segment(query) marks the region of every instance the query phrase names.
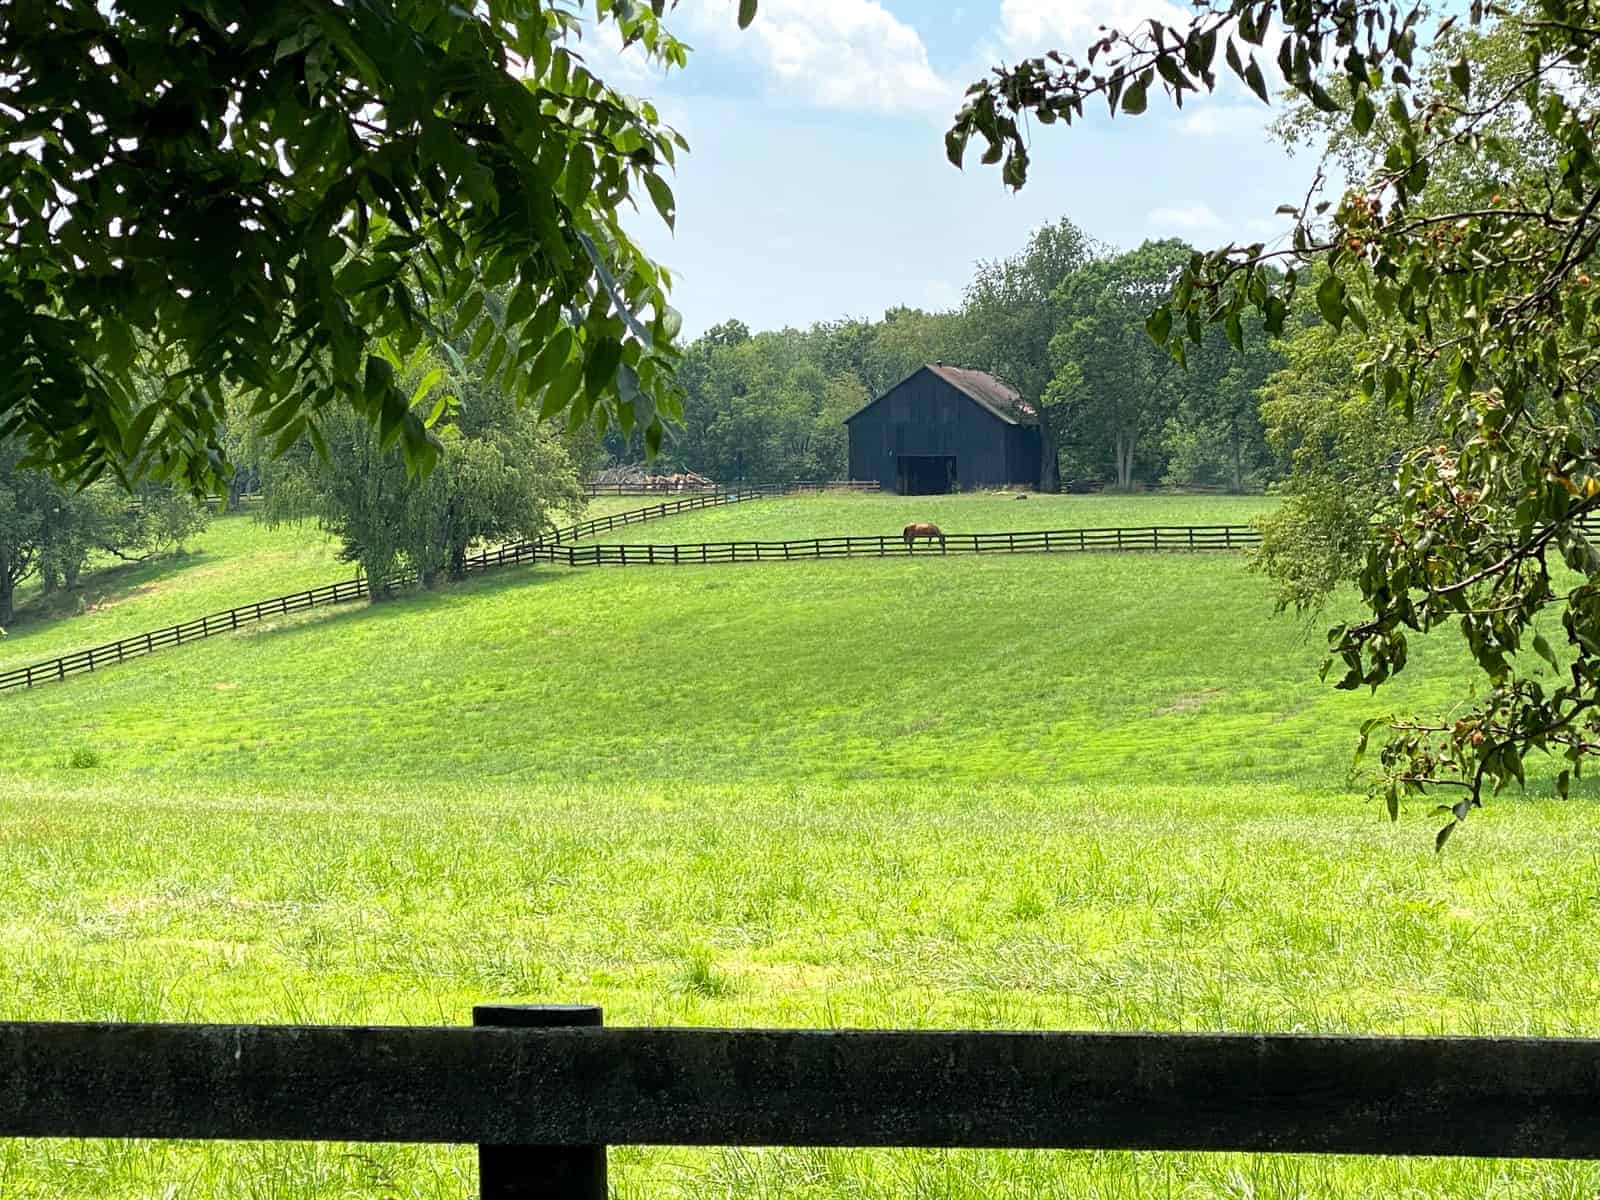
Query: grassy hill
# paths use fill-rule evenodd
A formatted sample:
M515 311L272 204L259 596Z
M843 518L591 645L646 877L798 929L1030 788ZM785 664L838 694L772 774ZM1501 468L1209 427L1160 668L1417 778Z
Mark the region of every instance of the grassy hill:
M0 670L41 661L57 655L185 621L249 601L263 599L355 576L354 566L337 561L336 542L309 525L272 529L247 513L215 517L208 528L178 552L139 564L103 565L85 576L82 591L45 598L32 589L19 595L18 619L0 640Z
M1375 699L1336 693L1315 682L1321 639L1272 611L1265 585L1232 556L1067 556L511 572L367 610L336 609L0 701L0 1018L464 1022L474 1001L599 1001L615 1023L1597 1033L1600 860L1593 797L1556 801L1541 773L1526 796L1499 798L1436 858L1425 804L1389 826L1345 779L1353 727L1361 715L1455 695L1468 675L1453 645L1420 646L1402 686ZM1588 1166L1145 1154L617 1151L611 1165L620 1196L1590 1196L1600 1173ZM427 1148L0 1143L0 1195L233 1197L460 1197L470 1190L471 1153ZM628 531L680 532L722 511ZM889 521L890 501L835 502ZM764 501L727 516L782 514ZM835 521L821 506L794 518Z
M207 529L175 553L132 565L105 559L94 562L79 591L42 597L34 580L19 592L18 619L0 640L0 671L182 622L238 605L355 577L355 566L337 559L337 541L320 531L313 522L273 529L248 512L215 517ZM596 497L574 513L556 513L552 519L563 524L641 507L647 501L638 497Z

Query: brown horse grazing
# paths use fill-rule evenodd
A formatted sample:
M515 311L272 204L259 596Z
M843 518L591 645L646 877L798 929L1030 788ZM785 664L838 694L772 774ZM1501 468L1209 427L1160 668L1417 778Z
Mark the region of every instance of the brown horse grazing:
M914 540L920 538L935 539L939 541L942 551L945 545L945 536L936 524L928 523L913 523L905 527L902 535L909 551L912 547Z

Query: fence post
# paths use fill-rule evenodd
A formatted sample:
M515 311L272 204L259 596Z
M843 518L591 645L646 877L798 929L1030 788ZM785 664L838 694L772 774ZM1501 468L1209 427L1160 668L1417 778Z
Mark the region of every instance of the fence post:
M606 1149L603 1145L587 1146L479 1145L480 1200L605 1200L607 1193ZM473 1011L473 1026L520 1028L596 1027L603 1025L603 1011L598 1005L477 1005Z

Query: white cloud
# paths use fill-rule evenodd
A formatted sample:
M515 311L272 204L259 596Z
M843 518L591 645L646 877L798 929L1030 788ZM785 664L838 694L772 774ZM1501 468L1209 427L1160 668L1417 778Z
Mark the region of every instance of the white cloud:
M957 108L964 83L942 78L930 65L926 46L917 30L889 13L877 0L762 0L755 23L741 34L736 28L734 0L686 0L677 10L688 41L703 36L722 51L750 61L769 74L771 89L815 107L887 115L925 115L946 118Z
M1164 228L1176 228L1194 231L1223 229L1225 224L1221 217L1207 205L1196 205L1185 207L1170 207L1154 209L1149 216L1150 224Z
M1210 101L1205 97L1191 98L1178 124L1183 133L1195 136L1212 136L1223 134L1257 132L1263 131L1273 117L1273 112L1264 105L1235 105Z
M666 70L658 63L651 60L641 44L623 47L620 32L614 23L609 21L601 23L586 23L579 38L570 45L590 71L609 85L625 93L655 91L666 76Z
M1141 21L1154 18L1171 27L1185 28L1193 18L1195 11L1161 0L1001 0L1001 40L1013 52L1034 55L1052 48L1062 49L1080 58L1102 25L1131 34Z
M1275 219L1252 217L1245 221L1244 228L1252 236L1265 240L1275 240L1286 238L1292 231L1292 221L1288 218L1280 216Z

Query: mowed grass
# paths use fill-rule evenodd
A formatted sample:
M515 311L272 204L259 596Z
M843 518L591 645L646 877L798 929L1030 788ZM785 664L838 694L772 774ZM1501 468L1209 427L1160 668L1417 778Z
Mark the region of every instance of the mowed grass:
M1015 492L948 496L834 495L766 498L681 514L661 521L614 530L595 541L662 544L743 540L779 541L839 535L898 536L905 525L915 522L935 522L947 533L979 533L1020 530L1243 524L1276 505L1274 497L1161 495L1143 496L1033 495L1018 501Z
M1425 804L1390 826L1345 778L1355 722L1370 711L1440 702L1471 678L1453 645L1421 645L1394 695L1350 697L1315 683L1321 639L1272 612L1266 586L1231 556L1067 555L511 573L369 610L336 610L0 701L0 1019L466 1022L473 1002L598 1001L612 1024L662 1024L1600 1034L1600 820L1589 794L1555 800L1546 770L1531 771L1529 795L1498 798L1436 858ZM625 1197L1185 1197L1594 1196L1600 1174L1584 1165L1167 1154L666 1150L614 1151L613 1191ZM0 1142L0 1196L461 1197L472 1189L471 1152L423 1148Z

